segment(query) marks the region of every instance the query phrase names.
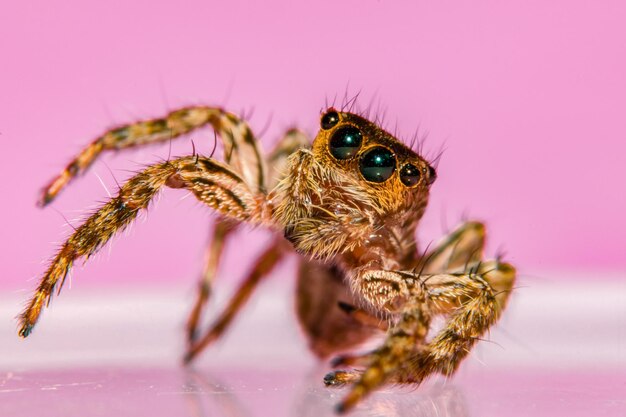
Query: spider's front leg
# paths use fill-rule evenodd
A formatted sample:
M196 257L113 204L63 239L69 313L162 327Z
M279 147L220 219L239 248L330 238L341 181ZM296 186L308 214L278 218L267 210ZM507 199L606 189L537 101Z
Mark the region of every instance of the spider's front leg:
M450 233L445 236L429 253L424 256L419 268L424 273L429 274L454 270L482 260L486 238L486 229L483 223L476 221L469 221L462 224Z
M435 313L445 314L449 316L446 326L432 339L428 345L413 358L407 375L411 382L420 382L435 371L447 376L452 375L480 338L499 318L507 303L515 281L516 271L512 265L495 260L468 265L467 271L433 275L424 277L424 284L426 288L428 302Z
M97 252L114 234L128 226L137 216L141 210L147 208L150 202L163 186L188 189L201 201L214 209L223 216L234 220L260 224L270 221L264 194L253 192L242 178L225 165L213 160L197 156L189 156L150 166L132 178L121 187L118 194L85 221L69 238L62 246L48 268L28 306L20 316L20 336L25 337L30 334L40 315L43 306L49 303L52 293L58 284L60 291L65 278L74 262L81 257L87 258Z
M420 269L423 275L430 276L442 273L466 274L471 271L487 271L482 275L495 293L499 310L504 309L514 282L516 274L515 270L510 264L502 263L498 260L481 263L484 251L486 238L486 229L483 223L476 221L470 221L462 224L444 238L431 252L424 256ZM449 313L458 307L458 300L449 300L456 301L444 308L444 299L438 299L437 308L440 313Z
M419 262L417 269L426 274L440 273L453 269L457 269L480 260L483 254L486 234L485 227L482 223L475 221L471 221L462 224L446 236L427 253ZM345 366L367 366L372 359L375 352L369 352L367 353L342 355L334 358L331 364L336 367Z
M387 337L382 346L363 358L369 358L369 363L364 371L336 371L326 375L324 381L326 385L341 385L354 382L349 393L337 407L337 411L341 413L348 411L373 390L387 382L405 366L407 359L413 355L417 347L425 338L429 327L431 316L426 304L420 281L413 275L398 271L372 270L362 270L353 279L357 288L355 288L367 301L378 309L386 309L395 312L399 317L396 323L389 329Z
M508 264L497 261L471 264L468 272L427 275L394 271L370 271L357 277L361 292L369 302L380 308L384 306L391 309L398 305L400 317L396 325L391 328L383 346L365 357L370 362L364 371L338 371L328 374L325 378L326 385L341 385L347 383L354 383L350 391L336 409L340 412L346 412L377 387L387 382L420 383L429 375L436 372L451 375L483 334L497 321L511 291L515 276L515 269ZM427 333L430 317L434 314L446 314L450 316L445 328L427 345L420 346Z

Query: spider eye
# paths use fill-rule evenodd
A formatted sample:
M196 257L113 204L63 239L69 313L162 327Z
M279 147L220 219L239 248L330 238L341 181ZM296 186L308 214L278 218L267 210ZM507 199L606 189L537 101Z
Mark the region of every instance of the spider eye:
M419 168L410 163L403 166L400 171L400 179L402 183L408 187L414 186L419 182L420 178L420 172Z
M338 128L331 136L329 146L330 152L337 160L344 160L352 158L356 154L360 147L362 142L362 134L357 128L350 126Z
M432 166L428 166L428 181L427 181L429 185L433 183L434 183L435 179L436 181L437 175L435 170Z
M327 130L335 126L339 121L339 116L337 112L333 110L332 110L324 114L321 120L321 127L325 130Z
M381 183L389 179L395 170L396 162L394 154L386 148L379 146L377 146L364 153L360 160L360 171L366 181Z

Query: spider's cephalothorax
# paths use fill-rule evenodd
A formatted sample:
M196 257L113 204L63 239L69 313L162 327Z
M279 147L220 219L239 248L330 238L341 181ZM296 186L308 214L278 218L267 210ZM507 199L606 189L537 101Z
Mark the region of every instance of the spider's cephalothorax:
M496 322L506 303L515 278L515 268L498 260L482 261L486 230L480 222L466 222L425 253L419 253L414 232L428 202L429 189L436 177L434 168L423 158L381 128L357 114L329 109L321 116L320 129L311 147L304 133L290 129L267 158L262 158L258 142L245 121L217 107L196 106L173 111L164 117L118 127L93 140L45 189L40 203L48 205L71 180L84 172L101 152L169 140L210 124L224 141L224 162L195 155L153 164L127 181L115 196L74 231L54 257L25 311L20 316L20 336L28 337L55 288L60 288L75 260L92 255L116 233L128 226L164 186L186 189L219 214L207 254L207 262L187 327L188 350L184 361L188 362L222 334L257 285L292 249L301 254L297 291L297 315L315 354L323 357L352 350L371 336L387 332L383 346L366 354L338 356L332 364L355 367L359 370L331 372L323 381L330 386L353 384L337 410L344 413L382 383L419 383L431 373L452 374L480 337ZM198 332L198 324L211 290L224 245L241 222L269 227L278 232L274 242L266 248L221 315L203 335ZM436 314L448 317L445 327L426 342L431 320Z
M300 149L289 158L288 174L274 191L276 203L276 219L285 231L285 235L298 252L317 258L329 259L339 254L348 267L355 268L374 261L388 269L396 269L403 263L415 259L414 230L425 209L428 199L428 188L435 178L434 171L424 159L376 125L355 114L337 112L331 109L322 118L322 128L313 142L312 149Z

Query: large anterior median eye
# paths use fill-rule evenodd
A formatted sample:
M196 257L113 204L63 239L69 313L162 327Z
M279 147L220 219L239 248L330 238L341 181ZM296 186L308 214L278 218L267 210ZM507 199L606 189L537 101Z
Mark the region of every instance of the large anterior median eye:
M349 126L339 128L331 135L329 146L330 153L337 159L342 160L350 159L357 153L361 146L362 140L362 134L356 127Z
M377 146L365 152L360 160L360 170L365 180L372 182L381 183L390 178L395 170L396 164L395 157L391 151L383 147Z

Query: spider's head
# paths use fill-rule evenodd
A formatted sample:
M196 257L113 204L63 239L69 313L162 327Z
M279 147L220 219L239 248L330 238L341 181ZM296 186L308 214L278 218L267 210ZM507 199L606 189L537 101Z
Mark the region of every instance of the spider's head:
M321 117L321 128L314 141L312 150L317 161L328 170L329 174L336 173L348 187L358 191L369 200L380 214L392 214L418 208L422 211L428 199L429 188L436 178L436 171L426 160L400 141L377 125L356 114L338 111L330 107Z
M291 155L287 174L275 191L276 220L283 227L285 236L299 252L315 257L328 258L338 253L356 253L372 246L387 247L403 235L406 241L412 239L414 229L422 216L428 201L429 189L436 177L435 171L425 159L377 125L356 114L338 111L330 108L321 116L321 128L314 141L311 150L304 149Z

